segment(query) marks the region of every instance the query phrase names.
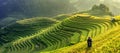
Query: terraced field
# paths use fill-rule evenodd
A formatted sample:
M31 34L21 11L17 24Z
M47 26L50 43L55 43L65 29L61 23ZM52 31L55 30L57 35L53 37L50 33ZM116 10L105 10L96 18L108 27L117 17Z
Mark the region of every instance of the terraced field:
M15 23L9 24L9 26L2 27L0 30L0 46L1 46L6 43L10 42L23 37L30 36L32 34L34 34L44 29L45 28L46 28L53 25L53 24L58 23L58 21L54 19L49 18L45 18L37 17L39 18L35 17L37 18L31 18L17 21Z
M118 44L118 45L118 46L115 46L116 47L118 47L117 53L118 51L119 53L119 44L117 43L120 43L119 40L118 42L120 36L119 32L120 23L119 21L113 22L108 18L98 18L88 15L87 15L78 14L74 15L62 21L57 24L54 25L54 26L47 28L44 30L42 30L42 31L30 36L16 40L10 43L3 46L0 52L3 53L41 53L46 51L50 51L51 53L78 53L76 52L81 53L79 52L84 53L87 51L88 52L96 52L96 53L100 51L103 52L104 52L105 49L105 52L110 52L106 50L108 48L105 46L111 46L109 47L114 48L108 43L111 43L115 40L114 44ZM93 48L89 49L86 50L86 41L87 37L91 36L94 40L93 44ZM50 50L55 50L54 52ZM63 49L58 49L60 48L62 48ZM66 48L63 48L64 47ZM56 50L55 49L56 49L58 50ZM115 51L116 53L116 50Z
M103 35L97 36L93 38L93 44L92 48L87 48L87 42L85 41L79 43L72 46L70 46L59 49L53 51L49 51L49 53L119 53L120 51L120 47L119 49L120 45L120 40L119 42L120 38L120 30L119 32L120 28L119 27L115 27L117 28L114 28L114 30L111 30L107 33Z

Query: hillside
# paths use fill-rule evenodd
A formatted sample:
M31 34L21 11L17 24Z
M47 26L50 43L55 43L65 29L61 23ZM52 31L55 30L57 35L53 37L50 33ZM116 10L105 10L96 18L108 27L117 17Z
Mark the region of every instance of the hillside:
M13 23L18 20L19 20L19 19L11 17L6 17L8 18L1 19L0 22L1 27L0 28L11 24L12 23Z
M2 27L0 30L0 45L3 45L4 44L12 41L23 37L29 36L38 32L39 32L45 28L50 27L48 26L52 26L52 24L54 24L58 22L57 20L49 18L43 18L37 17L39 18L32 18L20 20L10 24L7 25L9 26Z
M95 5L90 9L86 11L72 13L66 14L61 14L53 17L37 17L37 15L39 16L43 15L44 16L50 15L51 16L55 13L55 15L63 12L57 12L59 11L63 11L68 8L64 6L62 6L61 5L61 4L63 1L59 1L62 2L60 3L57 1L53 1L49 2L47 0L43 1L42 0L37 0L33 2L32 1L34 0L30 0L27 4L25 3L25 7L24 5L23 8L28 8L23 10L24 13L21 12L19 16L17 13L16 12L12 13L6 18L5 18L2 20L0 20L0 53L120 53L120 16L116 16L111 13L109 8L105 5L104 4L96 5ZM91 37L93 41L92 47L90 48L87 47L87 43L86 42L88 37ZM40 1L44 2L48 2L49 3L47 4L51 4L51 5L47 5L43 3L41 3L43 8L41 9L38 4L40 3ZM26 13L25 14L29 15L30 17L33 16L33 18L23 18L27 16L24 16L22 14ZM26 2L28 1L25 1L21 0L19 6L20 7L22 7L22 2ZM58 6L59 7L59 5L60 5L60 8L53 8L56 6ZM58 5L54 5L54 7L53 4L57 4L58 3L60 4ZM63 5L70 6L65 3ZM33 7L28 6L28 4L32 6ZM64 12L71 11L69 10L68 10ZM15 1L13 2L18 2L19 1ZM55 9L56 10L51 10L51 9ZM53 3L53 2L57 2L57 3ZM42 13L41 15L38 13ZM46 15L44 14L49 13ZM64 9L63 7L64 7L66 8ZM12 4L12 1L10 1L11 2ZM46 7L43 6L45 5ZM37 5L39 6L36 6ZM37 7L39 8L36 8ZM49 11L50 10L52 11Z
M64 20L64 19L73 15L74 14L82 14L91 15L97 17L103 18L110 17L114 16L114 15L107 6L103 4L98 4L100 5L93 5L91 9L84 11L77 12L70 14L62 14L54 17L54 19L60 20Z
M79 13L88 14L95 16L101 17L102 15L102 17L107 16L113 16L112 12L110 12L109 8L105 5L103 4L99 4L101 5L94 5L90 10L81 12Z
M65 14L60 14L62 15L58 15L53 18L59 20L61 21L73 15Z
M120 33L119 29L120 31L120 26L118 26L113 29L109 31L103 35L103 34L99 36L94 37L93 40L93 44L92 48L87 48L87 42L85 41L79 43L72 46L70 46L59 49L52 51L47 52L50 53L120 53L120 48L119 50L120 44L120 40L119 42L120 38ZM44 51L43 53L45 53Z
M27 37L16 40L8 44L3 46L1 51L3 53L17 53L15 52L20 53L39 53L45 51L49 51L57 49L68 46L73 47L71 48L75 51L72 52L76 52L78 51L73 49L76 47L77 48L83 48L81 49L84 53L85 48L84 45L86 44L84 44L87 38L88 37L90 36L91 37L97 41L102 40L102 38L107 39L113 40L119 37L119 36L119 33L118 32L116 33L112 33L114 32L119 31L120 24L119 20L115 22L111 22L111 21L110 17L103 18L99 18L94 16L81 14L77 14L75 15L74 15L54 25L43 30L42 31L35 34L31 36L27 36ZM68 47L67 49L72 53L70 48ZM118 35L118 36L115 36L115 37L116 38L111 38L115 35L117 35ZM100 37L100 39L98 38L95 37ZM52 53L58 52L56 51ZM102 42L97 42L99 43L103 42L101 41ZM80 46L80 47L77 46L81 45ZM67 52L65 53L70 53L68 52ZM111 35L110 37L108 36ZM107 44L106 40L105 41ZM71 46L73 45L74 47ZM118 18L120 18L119 16ZM95 43L97 43L96 41ZM64 50L66 51L68 50Z

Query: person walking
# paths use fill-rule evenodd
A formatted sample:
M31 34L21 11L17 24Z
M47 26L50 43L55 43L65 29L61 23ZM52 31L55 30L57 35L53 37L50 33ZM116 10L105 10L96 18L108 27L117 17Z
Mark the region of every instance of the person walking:
M88 47L92 47L92 41L91 37L88 37L87 42Z

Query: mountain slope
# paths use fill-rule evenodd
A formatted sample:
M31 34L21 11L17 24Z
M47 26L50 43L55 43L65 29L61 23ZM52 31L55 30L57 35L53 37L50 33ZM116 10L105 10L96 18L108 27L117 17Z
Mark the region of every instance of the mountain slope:
M87 42L85 41L79 43L75 45L63 48L53 51L49 52L50 53L119 53L120 50L119 49L120 43L119 45L120 41L119 42L120 38L120 27L119 29L120 26L119 26L115 27L115 28L110 30L106 33L103 35L103 34L99 36L94 37L93 40L93 44L92 48L87 48Z
M111 19L109 18L99 18L93 17L89 15L75 14L77 15L74 15L66 19L59 23L54 25L54 26L47 28L41 32L37 33L34 35L19 39L15 41L10 43L10 44L4 46L5 48L3 49L5 49L2 53L6 52L11 53L22 53L26 52L31 53L37 52L35 53L39 52L38 53L42 51L48 51L57 49L62 47L69 46L73 45L79 42L82 44L81 42L86 40L88 36L94 37L102 35L106 35L102 33L106 33L105 32L107 33L110 30L115 28L115 27L119 26L119 22L118 21L116 22L111 22ZM77 36L80 38L71 38L74 37Z
M9 26L2 27L0 30L1 31L0 34L0 43L1 45L12 41L18 39L22 37L31 36L29 35L34 34L38 32L39 32L45 28L50 27L48 26L52 26L52 24L54 24L58 22L57 20L49 18L43 18L37 17L39 18L31 18L17 21L8 25Z
M72 15L64 14L60 14L62 15L58 15L54 17L54 19L61 20L63 20L71 16Z
M99 4L101 5L94 5L90 10L81 12L79 13L89 14L95 16L101 17L106 16L113 16L112 11L111 13L109 9L106 5L102 4Z

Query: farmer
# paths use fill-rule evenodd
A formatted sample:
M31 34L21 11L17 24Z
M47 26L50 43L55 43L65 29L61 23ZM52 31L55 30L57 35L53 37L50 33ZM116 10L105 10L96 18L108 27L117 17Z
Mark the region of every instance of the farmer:
M91 37L88 37L87 41L88 47L92 47L92 41Z

